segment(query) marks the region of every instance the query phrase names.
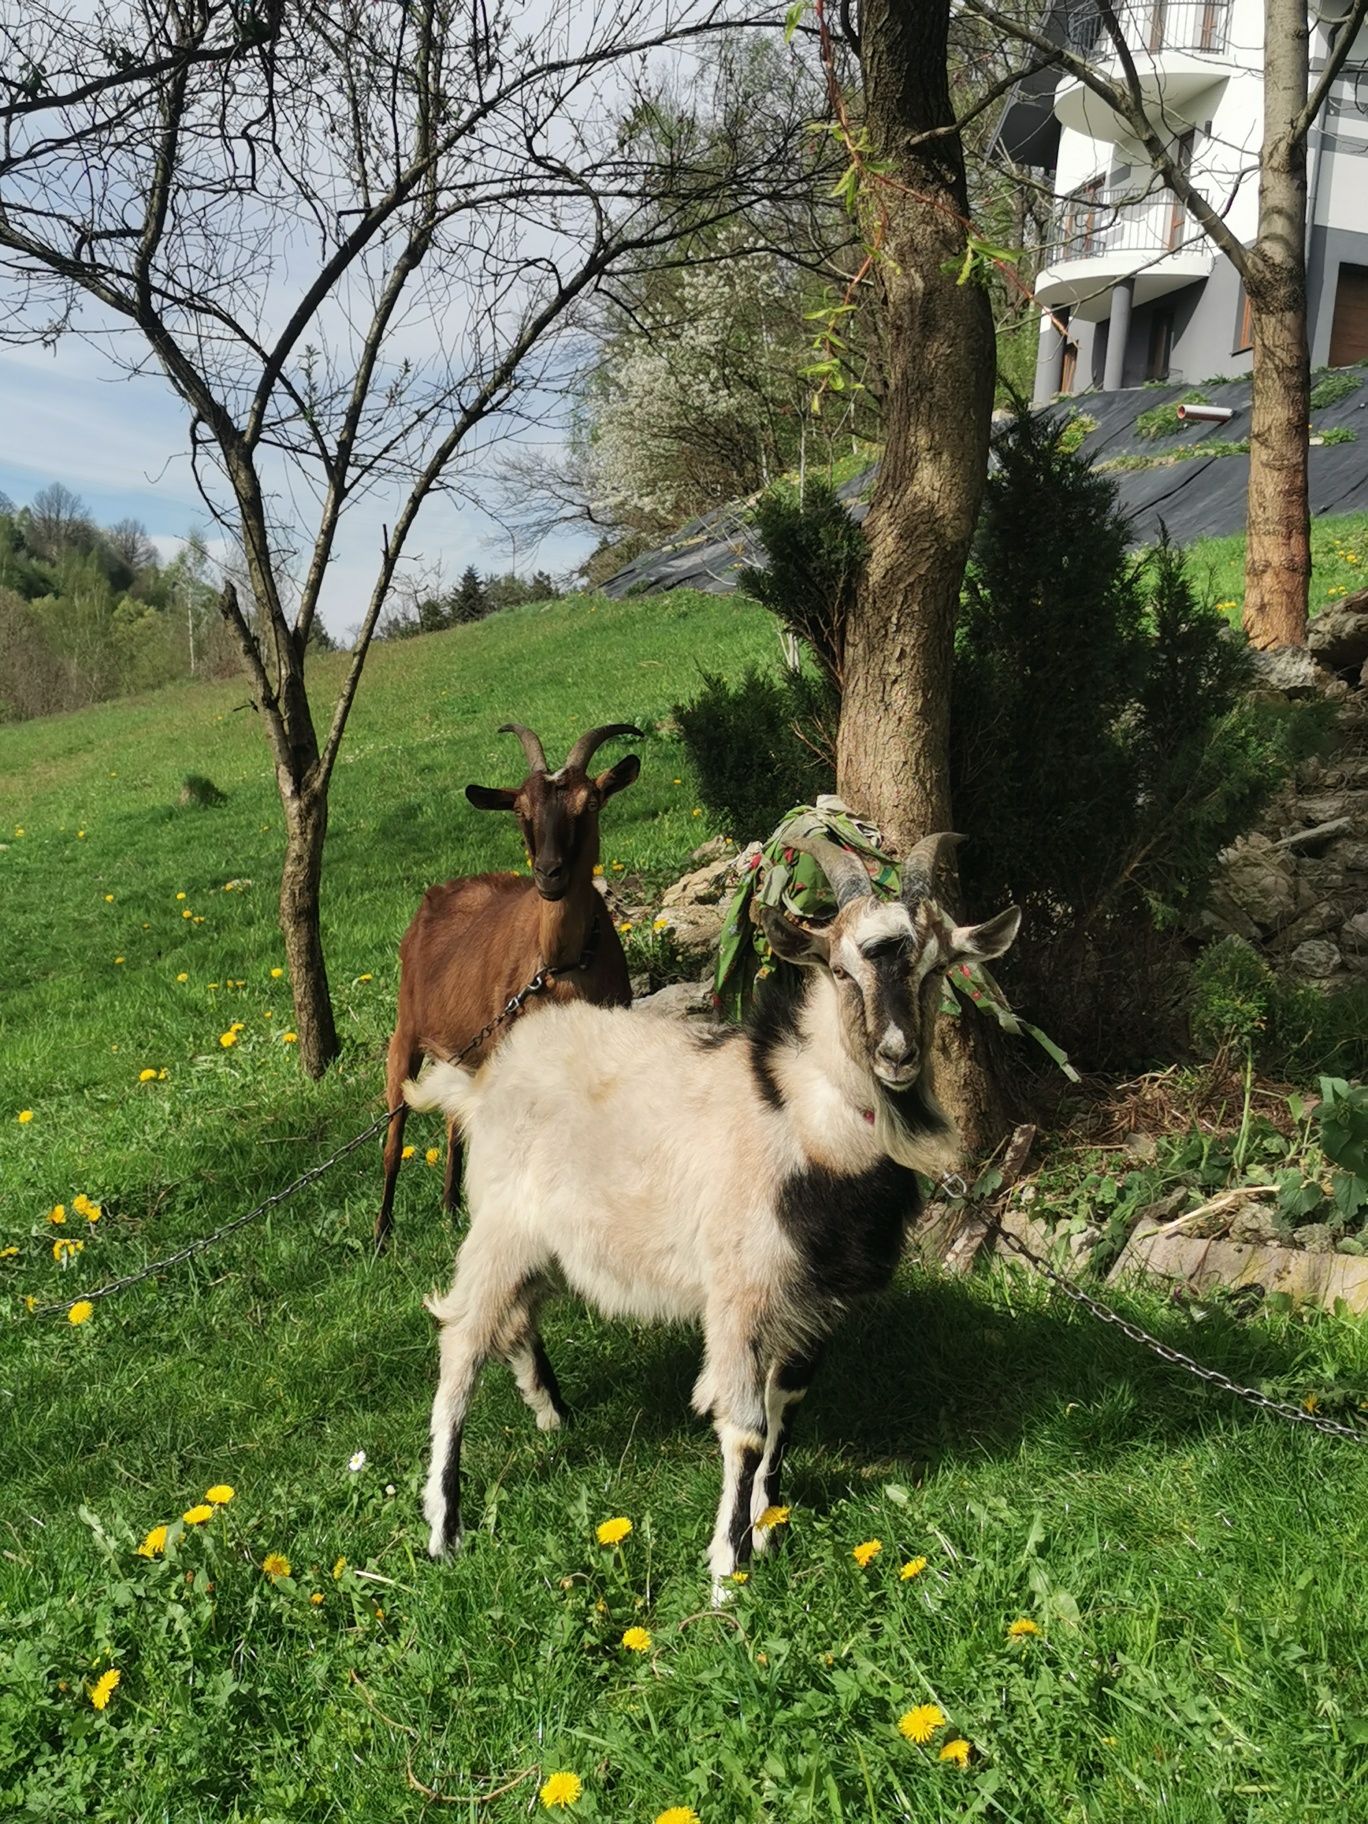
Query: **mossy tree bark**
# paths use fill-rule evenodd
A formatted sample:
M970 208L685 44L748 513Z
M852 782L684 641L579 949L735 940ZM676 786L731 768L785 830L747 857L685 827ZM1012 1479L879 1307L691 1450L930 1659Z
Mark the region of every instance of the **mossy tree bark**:
M965 254L968 205L964 165L947 83L948 0L909 6L901 0L869 0L862 10L860 48L870 149L885 173L878 198L889 219L877 270L884 346L884 451L867 521L868 564L845 631L842 713L838 743L838 790L854 810L873 819L899 854L927 832L952 827L949 793L949 714L954 634L962 578L985 478L995 370L993 328L988 297L979 284L956 282ZM973 1023L966 1018L945 1027L937 1084L973 1148L992 1140L1000 1123L996 1095Z

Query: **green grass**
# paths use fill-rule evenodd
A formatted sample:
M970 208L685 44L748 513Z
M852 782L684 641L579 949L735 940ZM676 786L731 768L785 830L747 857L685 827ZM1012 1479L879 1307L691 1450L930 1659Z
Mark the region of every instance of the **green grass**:
M851 1320L818 1377L791 1462L789 1538L719 1617L707 1612L703 1557L718 1488L713 1442L686 1408L698 1350L691 1335L603 1322L569 1302L550 1312L546 1342L580 1422L562 1437L538 1435L504 1375L484 1378L468 1434L470 1546L453 1566L429 1566L417 1504L435 1356L421 1294L448 1276L455 1235L421 1151L441 1134L415 1122L419 1152L401 1174L395 1252L377 1264L368 1249L380 1169L373 1148L202 1258L102 1305L82 1327L28 1316L22 1297L63 1299L208 1230L318 1160L376 1112L400 934L429 879L521 859L512 822L471 812L460 788L514 778L520 755L494 724L526 719L557 749L589 722L634 718L647 729L641 780L605 813L605 859L646 880L663 878L707 832L677 740L658 724L697 674L775 658L769 621L742 599L675 596L622 603L563 602L375 652L334 786L324 920L345 1055L323 1084L302 1082L279 1034L290 1014L272 910L281 831L262 738L239 683L197 686L0 732L0 879L4 892L0 1056L0 1284L0 1817L8 1820L382 1824L430 1816L513 1824L555 1768L584 1779L577 1817L631 1824L687 1804L708 1824L989 1818L1032 1824L1339 1820L1368 1813L1368 1455L1231 1405L1013 1276L950 1282L908 1270L890 1295ZM1189 1313L1137 1293L1125 1307L1207 1361L1296 1398L1368 1392L1368 1337L1350 1319ZM895 1719L933 1701L948 1719L928 1749L901 1739ZM176 808L180 780L193 770L229 794L221 809ZM237 1497L204 1526L175 1522L220 1481ZM635 1528L619 1552L595 1544L595 1523L621 1513ZM122 1680L99 1714L85 1691L109 1666ZM954 1735L974 1745L964 1772L936 1757ZM136 1542L169 1521L166 1555L142 1559ZM50 1245L79 1231L86 1249L63 1270ZM259 1568L269 1552L287 1556L293 1573L274 1582ZM644 1656L619 1645L629 1625L651 1630ZM104 1206L93 1226L71 1209L81 1191ZM884 1549L861 1571L850 1552L871 1538ZM1041 1632L1008 1640L1019 1616Z
M1368 587L1368 512L1315 519L1311 523L1312 570L1309 597L1312 615L1344 595ZM1245 538L1242 534L1197 540L1188 547L1195 577L1217 603L1237 623L1243 603Z

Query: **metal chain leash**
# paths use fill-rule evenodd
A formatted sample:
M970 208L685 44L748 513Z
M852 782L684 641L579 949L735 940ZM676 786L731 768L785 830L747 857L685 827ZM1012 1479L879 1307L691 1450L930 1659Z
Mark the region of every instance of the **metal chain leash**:
M998 1236L1018 1255L1043 1274L1056 1289L1104 1324L1115 1327L1131 1340L1165 1361L1251 1405L1297 1424L1368 1446L1368 1429L1346 1425L1297 1405L1270 1397L1257 1389L1240 1384L1222 1372L1202 1365L1183 1351L1161 1341L1062 1274L1003 1227L995 1223ZM955 1174L950 1174L940 1182L950 1195L964 1195L964 1181Z
M77 1302L95 1303L178 1265L213 1246L319 1178L379 1132L400 1110L387 1110L327 1158L260 1203L176 1251L76 1298L31 1307L31 1316L44 1317L66 1312ZM455 1065L461 1063L504 1023L517 1016L528 999L553 984L557 972L543 966L521 990L457 1052L442 1061ZM597 920L585 953L575 968L586 969L592 960Z

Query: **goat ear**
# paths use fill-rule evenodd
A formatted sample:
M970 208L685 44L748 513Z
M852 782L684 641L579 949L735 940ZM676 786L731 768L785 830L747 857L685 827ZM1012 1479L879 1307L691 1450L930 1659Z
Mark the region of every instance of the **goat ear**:
M640 757L630 753L596 778L594 783L602 802L634 782L640 773Z
M813 966L827 961L830 945L825 933L809 931L793 922L774 907L762 906L759 913L761 927L774 952L784 961L801 966Z
M950 938L950 962L969 961L987 961L1003 955L1017 937L1021 921L1021 911L1013 905L989 920L974 926L954 926Z
M518 793L515 789L503 788L490 788L470 783L465 789L465 794L469 803L476 809L487 810L513 811Z

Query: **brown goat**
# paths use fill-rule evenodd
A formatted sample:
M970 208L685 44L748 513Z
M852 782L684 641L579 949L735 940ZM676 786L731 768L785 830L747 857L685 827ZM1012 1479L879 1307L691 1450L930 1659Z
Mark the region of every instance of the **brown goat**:
M377 1250L387 1244L407 1114L401 1085L416 1074L424 1056L451 1057L543 969L566 972L525 1004L578 1000L626 1007L631 998L627 964L617 932L593 883L599 855L598 813L607 799L637 779L641 761L632 753L593 778L585 770L596 749L613 736L642 734L631 724L612 724L592 729L576 743L558 772L549 774L541 742L530 729L510 722L499 729L518 736L532 770L517 789L466 786L466 797L477 810L511 810L519 819L533 877L494 872L429 887L400 945L401 976L397 1021L388 1049L386 1096L391 1115L384 1146L384 1190L374 1234ZM461 1146L449 1126L444 1192L446 1207L454 1210L459 1197ZM466 1061L479 1064L507 1027L498 1030Z

